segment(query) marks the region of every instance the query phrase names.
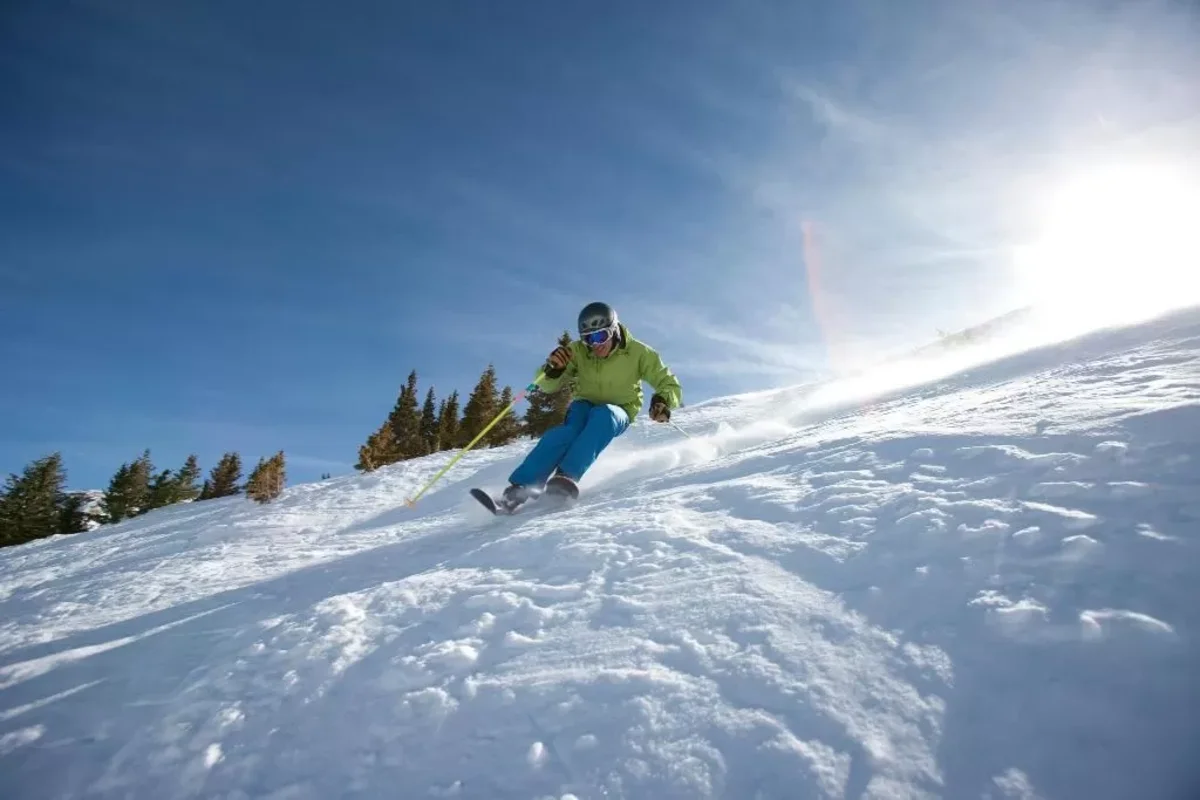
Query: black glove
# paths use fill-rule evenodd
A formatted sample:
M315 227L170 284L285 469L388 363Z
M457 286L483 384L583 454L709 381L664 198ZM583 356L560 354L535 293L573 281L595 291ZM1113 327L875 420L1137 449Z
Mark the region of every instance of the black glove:
M550 354L544 367L545 375L551 379L555 379L561 376L565 371L568 364L572 358L572 354L569 348L563 346L559 346Z
M650 416L654 421L662 423L668 422L671 416L669 406L665 398L656 393L652 398L649 411Z

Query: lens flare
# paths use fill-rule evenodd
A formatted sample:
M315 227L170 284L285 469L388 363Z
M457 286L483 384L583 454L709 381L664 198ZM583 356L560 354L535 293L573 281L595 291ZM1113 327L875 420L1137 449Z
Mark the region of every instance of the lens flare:
M1064 182L1046 195L1040 209L1040 236L1015 253L1015 266L1021 292L1038 306L1087 317L1100 324L1127 321L1200 302L1200 190L1194 177L1189 178L1182 169L1158 165L1127 164L1090 170Z

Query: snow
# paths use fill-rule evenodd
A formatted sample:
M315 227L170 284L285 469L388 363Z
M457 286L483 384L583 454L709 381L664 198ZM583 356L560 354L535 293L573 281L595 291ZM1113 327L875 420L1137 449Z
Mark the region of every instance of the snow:
M1189 312L969 365L964 351L825 384L724 398L682 410L674 418L692 439L669 426L640 425L614 444L584 481L580 503L560 511L493 519L465 495L469 485L497 488L530 443L467 454L413 509L403 504L452 457L445 453L363 475L292 487L268 507L233 498L180 505L82 535L54 538L0 551L0 797L41 798L748 798L859 797L1105 798L1194 796L1200 789L1200 671L1197 528L1200 517L1200 313Z

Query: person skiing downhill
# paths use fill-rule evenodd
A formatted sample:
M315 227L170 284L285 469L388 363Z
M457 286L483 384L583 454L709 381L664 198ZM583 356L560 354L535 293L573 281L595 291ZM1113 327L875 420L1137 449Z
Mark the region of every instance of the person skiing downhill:
M600 301L587 304L578 315L579 340L554 348L543 367L545 375L538 387L546 393L557 391L565 382L572 387L572 399L563 422L545 433L520 465L512 472L500 502L511 510L546 488L550 480L571 495L578 495L577 483L604 450L616 437L624 433L643 406L643 380L653 388L648 416L658 423L670 422L671 410L681 405L682 393L679 381L653 348L634 338L611 306Z

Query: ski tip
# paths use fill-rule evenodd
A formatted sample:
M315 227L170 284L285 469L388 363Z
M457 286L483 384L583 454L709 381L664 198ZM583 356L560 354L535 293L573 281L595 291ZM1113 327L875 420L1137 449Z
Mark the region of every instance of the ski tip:
M494 515L498 515L500 511L494 499L486 492L479 488L470 488L469 494L474 498Z

